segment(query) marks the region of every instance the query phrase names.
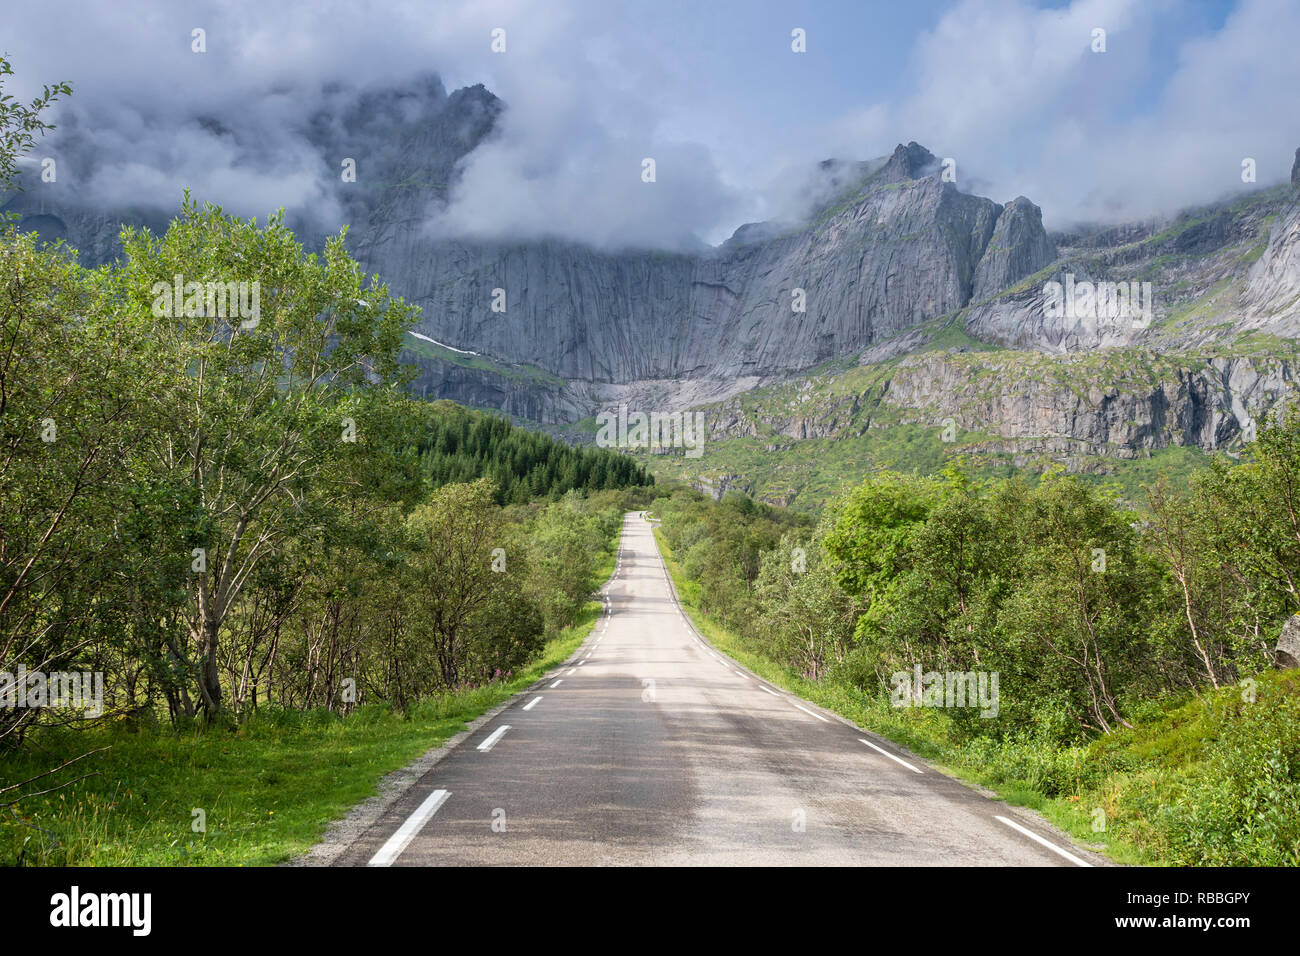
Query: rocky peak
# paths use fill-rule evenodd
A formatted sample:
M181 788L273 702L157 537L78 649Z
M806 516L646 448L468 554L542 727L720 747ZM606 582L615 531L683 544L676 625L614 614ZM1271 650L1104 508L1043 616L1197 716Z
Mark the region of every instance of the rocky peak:
M1041 209L1025 197L1019 196L1003 207L997 219L993 234L979 262L974 281L972 300L979 303L1051 263L1057 256L1057 251L1043 228Z
M926 176L938 162L937 158L927 149L913 141L905 145L899 144L880 173L879 181L887 183L916 179Z

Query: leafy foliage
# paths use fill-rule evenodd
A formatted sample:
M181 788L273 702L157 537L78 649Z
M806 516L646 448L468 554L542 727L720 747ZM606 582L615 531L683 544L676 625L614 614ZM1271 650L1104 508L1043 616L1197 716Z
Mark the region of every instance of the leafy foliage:
M264 706L349 712L368 700L404 707L436 693L505 679L535 658L546 639L570 625L585 604L625 509L641 502L632 486L651 480L631 459L604 449L579 449L446 402L423 404L402 391L409 372L397 359L414 310L361 272L337 236L320 255L307 255L276 214L263 226L187 200L165 235L124 229L122 261L89 272L68 251L11 228L0 238L0 670L103 672L109 712L149 720L157 707L174 723L235 721ZM32 723L80 719L66 710L0 708L0 744L18 744ZM214 299L213 287L237 290L240 281L260 290L259 308Z

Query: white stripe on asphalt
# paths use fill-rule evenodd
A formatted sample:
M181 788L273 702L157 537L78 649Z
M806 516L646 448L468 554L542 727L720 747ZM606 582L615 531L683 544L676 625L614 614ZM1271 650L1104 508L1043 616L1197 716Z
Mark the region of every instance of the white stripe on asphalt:
M767 687L760 684L760 689L765 691L774 696L780 696L779 694Z
M490 751L504 734L510 729L510 725L502 725L480 744L476 748L481 752L486 752Z
M525 711L530 710L538 704L542 699L541 695L535 697L527 704L521 709Z
M562 679L557 679L551 686L550 684L550 688L554 688L559 686L560 683L562 683Z
M913 771L914 772L920 774L924 772L909 763L883 749L871 742L865 739L859 738L860 742Z
M570 668L566 675L567 676L569 676L573 674L576 670L576 666Z
M1060 848L1024 827L1005 817L995 814L996 819L1007 825L1061 856L1082 867L1091 867L1090 863Z
M796 703L790 702L798 709L824 722L829 722L828 719Z
M368 866L386 867L391 865L429 819L440 807L450 795L449 791L440 789L430 794L417 809L385 843L369 862Z

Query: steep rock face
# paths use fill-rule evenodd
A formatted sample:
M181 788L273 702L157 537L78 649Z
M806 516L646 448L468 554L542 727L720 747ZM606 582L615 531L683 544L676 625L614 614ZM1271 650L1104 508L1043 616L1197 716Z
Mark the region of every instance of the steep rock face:
M926 149L912 140L905 146L901 144L896 147L880 174L881 182L896 182L920 178L936 171L938 159Z
M965 330L976 339L997 345L1062 354L1109 347L1141 345L1163 352L1219 342L1225 334L1258 329L1285 336L1300 334L1300 197L1287 188L1278 188L1241 200L1187 212L1161 225L1114 227L1087 234L1060 234L1054 238L1057 256L1031 275L1032 282L1015 282L987 299L977 294L965 317ZM1144 308L1141 314L1113 316L1099 310L1050 311L1044 295L1047 282L1072 285L1108 283L1140 284ZM985 261L996 262L996 236Z
M583 383L615 385L659 380L736 382L751 376L784 374L862 352L969 303L976 289L990 294L1038 265L1049 245L1036 207L1021 199L1004 208L940 181L936 157L916 143L901 145L885 160L836 164L829 181L839 192L802 227L751 223L718 248L690 254L643 251L608 252L557 241L506 243L437 240L426 231L428 214L454 189L458 166L493 129L503 104L480 85L447 95L432 75L407 88L329 94L342 105L304 118L298 132L331 168L341 154L357 158L357 183L329 182L325 187L350 226L349 247L367 272L380 274L393 291L424 310L416 331L502 367L504 377L482 367L443 369L426 355L416 390L553 421L585 418ZM119 218L161 229L172 210L139 210L116 218L72 203L52 204L34 191L11 200L10 207L49 237L66 236L92 265L114 257ZM336 227L305 210L289 210L287 219L310 248ZM557 381L514 380L508 370L521 364L538 368ZM497 289L505 296L505 312L491 310Z
M527 362L567 378L629 383L644 378L775 374L805 368L859 351L936 316L955 312L969 302L985 252L1000 222L1001 206L960 192L934 175L892 181L889 175L934 165L922 149L902 147L863 191L827 209L808 227L781 233L762 223L742 227L728 243L710 254L606 253L552 242L506 245L437 242L396 230L380 256L403 280L394 284L425 309L420 332L508 362ZM984 287L1039 262L1046 239L1039 220L1020 205L1013 211L998 264L984 270ZM503 289L508 306L504 315L490 310L494 289Z
M1090 314L1052 315L1045 309L1043 283L1037 283L1029 288L1015 291L972 307L965 322L966 331L979 340L1015 348L1025 348L1060 354L1093 349L1131 345L1143 339L1145 329L1141 319L1119 319ZM1086 265L1078 264L1054 272L1044 280L1065 284L1068 273L1077 282L1098 282L1107 274L1090 270Z
M1270 232L1267 247L1249 271L1246 288L1242 298L1243 304L1257 315L1268 317L1275 326L1284 322L1293 333L1300 324L1300 224L1300 202L1296 202L1276 219Z
M757 438L771 431L791 440L848 438L896 422L936 427L949 418L962 430L996 435L989 449L1014 453L1077 453L1125 458L1177 445L1211 450L1233 447L1249 429L1277 409L1294 391L1296 370L1292 359L1255 356L1206 359L1189 356L1166 359L1156 367L1136 353L1117 353L1104 363L1093 357L1032 358L1024 353L949 354L932 352L902 360L875 386L863 392L818 396L808 382L806 401L801 394L756 413L739 398L715 404L708 412L710 438Z
M889 382L883 401L898 408L929 411L938 420L951 416L962 429L989 430L1004 438L1037 441L1065 439L1087 446L1094 453L1129 457L1137 451L1186 445L1213 451L1239 439L1248 426L1278 405L1295 388L1295 370L1289 361L1243 357L1177 365L1155 379L1138 377L1107 382L1088 382L1094 375L1079 375L1076 383L1063 378L1015 374L995 388L972 380L968 363L956 363L934 354L903 362Z
M1042 227L1041 209L1022 196L1015 199L1003 209L997 220L996 228L977 270L972 300L979 303L1048 265L1057 258L1057 251Z

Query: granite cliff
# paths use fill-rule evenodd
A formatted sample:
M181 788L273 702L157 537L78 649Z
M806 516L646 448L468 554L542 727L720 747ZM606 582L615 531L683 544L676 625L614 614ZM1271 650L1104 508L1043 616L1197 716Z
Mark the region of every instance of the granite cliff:
M721 245L685 251L595 249L557 240L473 241L440 237L427 226L454 189L464 159L495 133L504 104L481 85L448 93L431 75L400 89L360 91L338 99L339 109L304 116L297 131L331 171L343 155L357 159L357 182L322 176L333 220L310 208L288 210L289 223L312 245L345 222L353 255L423 312L409 344L420 393L493 408L548 427L567 428L614 401L652 408L706 407L715 440L774 435L777 443L866 433L900 421L928 427L948 419L1014 459L1130 458L1173 445L1209 450L1230 446L1291 392L1294 376L1291 341L1300 330L1300 149L1290 184L1243 194L1161 221L1047 232L1039 209L1023 195L1001 204L948 183L938 158L914 142L874 161L835 164L837 188L803 222L747 224ZM75 182L95 168L72 125L50 144L67 156L68 186L9 196L3 207L49 239L66 238L90 265L112 258L121 221L162 228L174 207L105 208L76 191ZM1150 313L1141 323L1088 308L1055 315L1044 305L1045 287L1052 282L1148 284ZM813 416L787 410L789 396L837 379ZM707 455L697 479L743 487L743 477L708 472ZM849 369L866 370L871 386L851 395Z

